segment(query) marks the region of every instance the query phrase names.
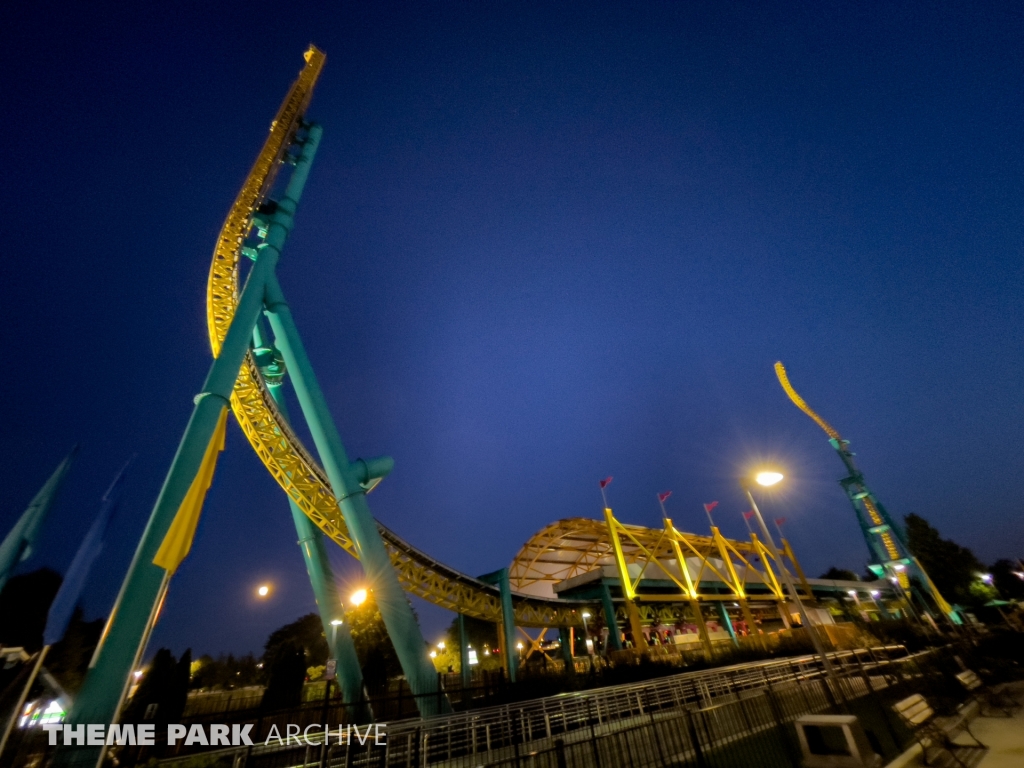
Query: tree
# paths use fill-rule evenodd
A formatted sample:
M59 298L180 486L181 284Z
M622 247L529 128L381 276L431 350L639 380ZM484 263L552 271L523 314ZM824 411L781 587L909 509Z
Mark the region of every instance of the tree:
M262 668L256 658L251 653L240 658L230 654L226 656L222 655L215 659L205 654L192 663L191 687L195 689L201 688L230 690L241 687L256 685L262 682L265 676Z
M1024 600L1024 566L1017 562L1006 559L1000 559L993 564L989 570L993 577L994 585L999 592L1001 598L1007 600Z
M9 578L0 594L0 646L22 647L31 653L42 648L42 636L50 606L62 582L62 576L48 568L43 568Z
M971 586L977 579L977 574L985 570L983 565L969 548L962 547L954 541L941 538L938 531L919 515L909 514L905 519L908 548L918 559L940 592L947 601L964 605L973 605L985 601L972 592Z
M179 722L185 707L189 685L191 661L191 649L186 650L179 660L175 660L169 649L161 648L157 652L143 676L138 688L128 704L124 718L125 722L140 723L151 722L156 724L158 733L163 731L168 723Z
M349 628L362 669L362 674L368 690L377 691L384 687L389 679L402 675L401 665L372 592L368 591L366 600L359 607L350 607L346 610L345 619L349 624Z
M328 656L328 649L320 616L315 613L310 613L274 631L269 637L265 645L263 660L267 668L273 667L279 653L286 649L290 652L293 647L301 648L305 656L306 667L324 664Z
M494 650L499 647L498 633L501 629L499 624L465 615L464 620L468 644L477 651L478 665L477 669L497 669L501 667L504 661L501 656L491 653L484 655L484 649ZM460 642L458 626L458 620L456 616L446 633L446 651L451 660L451 664L456 671L460 671L461 658L460 653Z
M301 646L291 642L286 642L277 646L270 666L269 680L260 705L263 710L270 711L300 706L303 686L306 674L305 652Z
M78 693L83 683L90 661L100 638L105 622L102 618L87 622L83 619L83 612L80 607L76 607L63 638L53 646L46 659L46 666L65 690L72 694Z
M846 569L843 569L832 566L823 574L819 578L824 579L850 581L859 581L860 579L858 575L854 572Z

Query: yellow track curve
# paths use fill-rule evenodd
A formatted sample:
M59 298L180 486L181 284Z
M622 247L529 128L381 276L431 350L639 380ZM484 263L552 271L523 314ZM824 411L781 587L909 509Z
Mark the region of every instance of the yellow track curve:
M265 201L278 170L301 122L326 56L312 45L305 55L306 64L279 109L265 143L228 214L217 241L208 280L207 301L208 330L213 355L217 357L233 317L238 299L239 264L243 242L251 229L254 211ZM355 558L356 553L326 475L279 412L251 355L247 355L232 393L231 406L238 423L264 465L286 493L325 534ZM378 523L392 562L405 589L441 607L494 622L501 622L501 602L497 589L439 563ZM514 594L513 601L517 625L527 627L578 625L581 604Z

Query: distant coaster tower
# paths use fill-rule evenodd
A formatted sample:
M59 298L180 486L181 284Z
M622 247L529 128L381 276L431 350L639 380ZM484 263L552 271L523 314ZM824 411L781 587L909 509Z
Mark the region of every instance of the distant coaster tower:
M809 406L791 385L785 368L781 362L776 362L774 368L780 384L792 402L815 422L829 436L829 442L839 455L849 473L840 483L852 504L872 559L869 567L877 576L895 579L903 589L911 589L910 577L915 577L931 597L937 609L956 625L963 623L960 616L942 596L919 561L914 557L907 546L904 531L892 518L867 486L863 473L856 467L848 440L843 439L838 432Z

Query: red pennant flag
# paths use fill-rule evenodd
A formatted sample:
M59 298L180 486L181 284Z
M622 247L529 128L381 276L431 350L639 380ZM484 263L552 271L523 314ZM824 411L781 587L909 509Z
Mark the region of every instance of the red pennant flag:
M714 501L710 503L707 503L703 505L707 513L710 513L719 503L718 501Z
M603 489L611 482L613 478L612 476L608 476L608 477L600 481L599 482L600 488Z
M754 511L752 510L743 513L743 517L747 520L748 520L752 519L754 515Z
M671 495L673 491L669 491L662 493L658 494L659 502L664 503Z
M785 523L787 518L783 517L779 518L776 518L774 522L775 522L776 525L780 526Z

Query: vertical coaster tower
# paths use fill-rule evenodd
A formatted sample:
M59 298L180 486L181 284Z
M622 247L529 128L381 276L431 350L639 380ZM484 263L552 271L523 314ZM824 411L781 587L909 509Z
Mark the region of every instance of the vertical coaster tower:
M870 569L879 577L895 578L903 589L910 588L910 577L916 577L932 599L937 609L955 624L961 624L961 618L942 596L920 563L909 551L903 530L893 519L867 486L863 473L856 467L848 440L843 439L835 429L812 409L794 389L781 362L776 362L774 368L780 384L792 402L815 422L829 436L829 442L841 459L849 475L839 481L851 502L871 557Z
M115 723L133 670L137 667L165 597L172 574L190 547L202 502L223 437L227 408L231 408L246 429L246 387L273 363L286 366L324 468L332 496L326 520L299 507L323 532L343 531L359 559L422 715L432 715L447 708L422 635L365 497L393 465L390 458L349 461L274 270L294 224L294 217L322 135L321 127L306 121L305 112L326 57L312 45L305 55L305 65L279 109L263 147L224 223L215 249L208 287L208 321L214 360L200 392L194 397L192 413L89 669L88 676L69 716L70 724ZM319 540L304 542L306 561L325 623L342 612ZM342 689L352 701L361 683L346 625L343 632L329 634L332 652L338 659ZM55 759L56 765L96 765L103 747L59 749ZM291 485L318 485L275 458L275 445L265 445L261 459L288 475ZM277 444L285 442L289 426L275 406ZM242 290L238 291L240 255L252 260ZM273 333L272 348L264 346L260 324L265 314ZM291 166L290 174L277 185L278 170ZM277 359L266 360L268 348ZM170 547L178 556L164 556Z

